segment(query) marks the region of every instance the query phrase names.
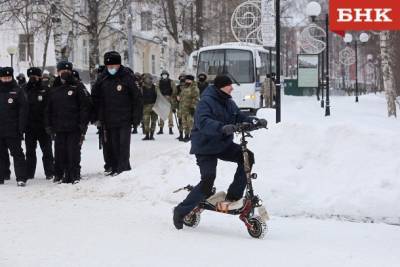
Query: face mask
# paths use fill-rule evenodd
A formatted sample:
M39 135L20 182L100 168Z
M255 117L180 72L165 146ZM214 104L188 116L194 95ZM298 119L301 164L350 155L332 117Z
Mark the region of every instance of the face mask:
M33 84L39 81L35 78L31 77L29 79L29 83Z
M201 82L203 82L207 79L204 77L200 77L199 80Z
M162 79L167 79L168 77L168 75L162 75Z
M117 69L113 68L108 69L110 68L107 69L107 70L110 75L115 75L117 73Z

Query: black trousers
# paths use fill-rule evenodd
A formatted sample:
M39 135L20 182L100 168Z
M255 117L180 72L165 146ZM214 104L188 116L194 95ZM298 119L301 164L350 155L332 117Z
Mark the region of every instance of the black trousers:
M0 166L0 168L3 168L3 171L0 172L0 180L3 179L8 180L6 179L10 179L11 174L10 167L10 161L8 151L7 149L4 149L0 151L1 154L0 157L2 159L0 164L4 165L2 166Z
M216 177L217 165L218 159L237 163L237 168L234 177L234 179L228 189L226 198L230 200L238 200L242 197L247 184L247 180L244 168L244 161L241 148L238 144L232 143L226 150L219 154L215 155L196 155L197 163L200 169L201 180L188 195L185 200L176 207L177 211L181 216L185 216L189 213L203 200L211 196L214 183Z
M131 126L124 126L126 127L112 128L107 130L109 134L108 144L111 151L110 155L111 155L110 159L112 171L119 173L131 170L130 161L130 153L131 131Z
M110 145L110 133L109 131L105 131L105 133L103 133L104 139L103 137L102 144L103 156L105 164L104 165L104 169L107 170L111 168L112 168L112 162L111 157L112 159L112 149ZM103 129L99 129L100 131Z
M10 164L9 160L8 151L9 150L12 157L14 161L14 168L17 180L17 181L21 181L26 182L26 163L25 156L22 149L21 138L0 137L0 179L2 180L8 177L10 172L9 168Z
M34 178L36 169L37 160L36 153L37 144L38 142L43 155L42 159L44 170L46 177L50 177L54 175L54 159L52 149L52 144L51 137L44 130L39 132L32 131L28 131L25 135L26 154L27 168L27 178Z
M81 135L80 131L76 131L72 132L60 132L56 133L55 144L55 176L61 178L63 183L72 183L75 181L80 179L80 158L81 148L80 143L81 139Z

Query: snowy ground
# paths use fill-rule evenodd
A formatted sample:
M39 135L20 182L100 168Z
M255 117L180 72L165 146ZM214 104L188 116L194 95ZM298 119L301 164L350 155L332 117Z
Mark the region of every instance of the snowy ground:
M256 154L255 170L260 178L254 182L255 189L264 201L272 217L268 224L269 232L264 240L252 239L239 219L231 216L204 212L199 228L176 231L171 223L171 209L186 196L184 192L171 194L176 188L197 182L199 174L193 156L188 155L189 145L176 142L172 136L157 137L157 142L141 142L142 135L133 136L132 153L133 171L115 178L103 177L102 172L102 155L97 149L97 138L92 128L83 149L82 170L85 179L78 185L55 185L44 180L40 163L38 167L37 179L30 181L26 188L17 188L14 181L8 181L0 190L0 267L31 266L236 266L244 265L263 266L400 266L400 179L400 121L386 118L385 100L382 95L360 96L360 103L354 104L354 97L333 97L332 102L332 116L327 119L314 98L302 97L284 97L282 123L273 125L273 112L266 110L260 111L259 116L270 118L269 130L256 133L248 145ZM225 163L219 165L216 185L221 191L228 186L234 171L233 165Z

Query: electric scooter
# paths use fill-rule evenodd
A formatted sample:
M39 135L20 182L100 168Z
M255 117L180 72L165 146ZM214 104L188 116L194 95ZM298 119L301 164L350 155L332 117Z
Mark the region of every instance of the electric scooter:
M244 198L234 202L225 201L226 193L222 191L217 193L216 192L215 188L213 188L212 196L204 200L184 218L183 223L189 227L197 227L200 222L201 213L206 210L233 215L239 215L240 220L244 222L251 237L261 239L264 237L267 232L267 226L266 221L270 219L261 199L256 195L254 193L252 182L253 179L257 179L257 174L251 172L254 161L254 155L247 147L247 143L246 138L250 138L254 137L249 133L252 131L264 128L265 130L267 125L256 125L247 123L236 124L235 132L241 135L240 147L241 145L244 161L244 167L247 179L246 189ZM194 186L188 185L173 192L176 193L183 190L191 191ZM254 215L257 208L258 215Z

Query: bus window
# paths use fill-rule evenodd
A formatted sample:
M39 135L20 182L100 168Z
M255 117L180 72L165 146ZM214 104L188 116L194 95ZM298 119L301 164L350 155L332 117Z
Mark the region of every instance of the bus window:
M209 51L205 51L200 53L198 65L198 73L202 73L203 72L207 74L209 79L213 79L218 73L222 73L223 72L224 60L224 50L211 50Z
M226 54L225 71L234 77L235 81L236 79L238 83L255 83L254 70L254 65L252 53L249 51L241 50L227 49Z

